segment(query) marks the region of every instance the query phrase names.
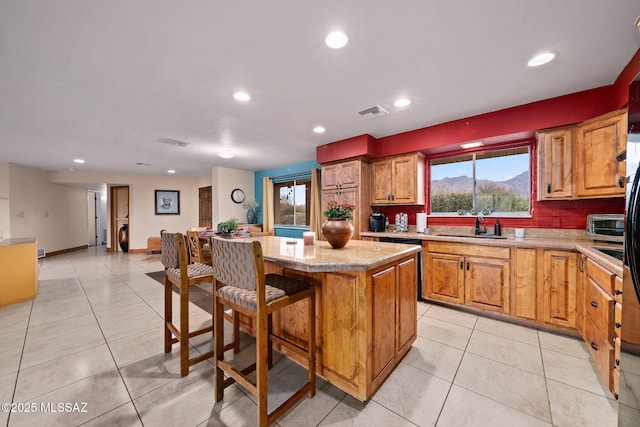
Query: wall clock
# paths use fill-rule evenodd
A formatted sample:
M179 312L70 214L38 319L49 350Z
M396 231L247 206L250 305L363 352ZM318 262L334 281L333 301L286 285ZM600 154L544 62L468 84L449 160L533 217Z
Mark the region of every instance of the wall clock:
M231 198L233 202L238 204L244 202L245 198L245 194L243 190L236 188L231 193Z

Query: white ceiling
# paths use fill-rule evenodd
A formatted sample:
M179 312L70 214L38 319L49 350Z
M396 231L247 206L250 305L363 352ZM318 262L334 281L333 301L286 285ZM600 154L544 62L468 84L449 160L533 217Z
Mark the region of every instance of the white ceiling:
M250 170L259 170L314 159L316 146L366 133L380 137L539 100L611 84L640 46L640 33L633 24L640 13L639 0L402 0L325 0L163 1L9 0L0 2L0 160L48 170L96 171L160 175L173 168L177 175L206 176L216 166ZM351 42L341 51L325 47L324 37L335 28L348 32ZM529 69L526 64L532 55L545 50L559 51L559 57L547 66ZM369 121L357 113L378 103L391 113ZM407 96L415 100L411 107L398 110L390 104L397 96ZM241 88L253 96L247 104L235 101L231 95ZM190 143L185 149L160 143L162 137ZM226 161L215 154L226 146L237 155ZM314 135L311 128L320 124L327 128L326 134ZM85 158L85 165L74 165L73 158Z

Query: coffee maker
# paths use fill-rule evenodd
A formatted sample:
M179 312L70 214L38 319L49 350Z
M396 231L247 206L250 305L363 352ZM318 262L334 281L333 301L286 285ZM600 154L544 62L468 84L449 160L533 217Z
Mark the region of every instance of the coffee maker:
M370 215L370 231L375 232L382 232L386 231L386 215L381 212L377 212Z

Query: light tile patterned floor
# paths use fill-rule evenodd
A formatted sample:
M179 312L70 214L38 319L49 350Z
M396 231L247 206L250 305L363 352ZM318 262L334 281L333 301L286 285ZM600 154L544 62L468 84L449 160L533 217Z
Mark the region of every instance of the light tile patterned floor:
M195 366L188 377L180 378L177 348L170 355L163 354L162 335L163 287L144 273L162 270L158 255L110 254L100 247L41 260L38 297L33 301L0 309L0 402L13 402L16 408L27 405L36 412L0 412L0 425L19 426L253 426L256 419L254 399L237 386L227 390L223 402L213 403L213 368L208 361ZM281 426L552 426L616 426L616 403L600 383L582 341L428 304L418 303L418 339L405 359L368 403L361 403L319 378L317 395L300 403L277 422ZM270 373L270 406L286 398L288 391L306 372L286 358L281 358ZM86 412L42 412L42 405L61 403L87 402ZM210 316L192 303L190 321L196 325L209 322ZM191 351L205 352L211 345L208 337L199 337Z

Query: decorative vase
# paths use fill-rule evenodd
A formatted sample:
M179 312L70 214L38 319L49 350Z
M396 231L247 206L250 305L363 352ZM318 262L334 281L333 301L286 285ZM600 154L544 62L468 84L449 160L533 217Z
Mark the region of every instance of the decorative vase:
M124 224L119 230L118 241L119 239L119 244L123 252L128 252L128 224Z
M248 209L247 214L247 223L250 224L254 224L256 220L256 214L254 210L255 209Z
M353 235L354 229L348 218L330 218L325 220L321 228L322 234L332 247L334 249L343 248L349 241Z

